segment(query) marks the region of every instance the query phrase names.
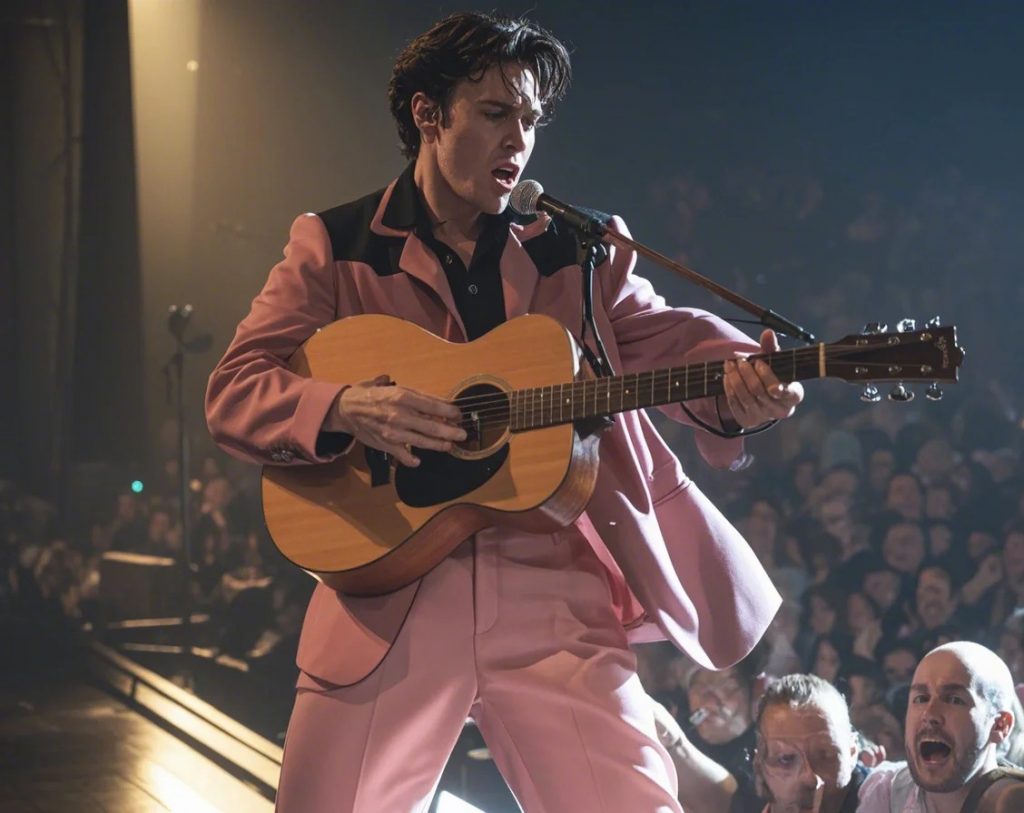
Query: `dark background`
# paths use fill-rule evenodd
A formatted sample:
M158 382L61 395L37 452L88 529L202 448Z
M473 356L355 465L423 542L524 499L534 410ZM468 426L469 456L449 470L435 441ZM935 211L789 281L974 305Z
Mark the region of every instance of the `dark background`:
M279 254L294 215L323 209L381 187L404 166L386 103L386 84L394 57L408 39L457 6L447 3L232 0L167 4L54 2L16 2L4 12L3 100L10 117L0 145L3 368L0 474L52 496L91 462L112 461L115 480L152 472L173 450L174 426L160 370L174 346L163 319L170 303L193 303L196 331L214 335L211 351L188 358L187 405L195 447L209 446L200 412L205 378ZM557 196L625 216L634 236L830 338L865 322L940 314L957 325L969 353L963 384L979 389L1000 381L1016 399L1015 323L1021 300L1021 81L1024 72L1017 45L1024 9L1016 3L540 3L497 10L529 14L571 45L575 82L550 127L542 132L528 173ZM727 309L658 269L642 266L670 302Z

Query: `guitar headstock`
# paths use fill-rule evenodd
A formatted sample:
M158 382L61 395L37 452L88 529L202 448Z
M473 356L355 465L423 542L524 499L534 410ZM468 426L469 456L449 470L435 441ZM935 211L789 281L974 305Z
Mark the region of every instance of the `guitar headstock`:
M955 382L966 352L958 346L955 326L940 326L936 317L922 329L917 329L912 320L901 320L895 332L888 332L884 325L869 324L862 334L849 336L826 346L825 368L827 376L840 378L850 383L869 382L862 397L869 402L881 399L873 383L888 381L899 382L889 397L893 400L910 401L914 394L905 388L904 382L927 381L932 383L927 396L935 401L942 396L936 382Z

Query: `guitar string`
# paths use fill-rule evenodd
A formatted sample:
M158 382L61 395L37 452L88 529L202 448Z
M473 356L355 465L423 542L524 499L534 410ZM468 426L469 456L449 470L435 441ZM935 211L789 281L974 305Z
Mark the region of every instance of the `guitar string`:
M560 420L554 424L548 424L543 421L545 410L553 417L554 411L550 404L550 398L546 405L543 401L539 404L520 405L516 407L511 407L509 398L503 395L498 398L498 406L478 411L477 415L481 420L464 419L459 425L465 428L502 425L508 424L510 414L521 410L525 419L529 422L536 420L542 425L555 425L588 416L573 416L567 421ZM673 376L680 378L684 377L668 370L655 371L651 378L643 382L642 386L646 390L648 383L653 389L671 382ZM628 386L625 381L620 378L614 383L623 389L620 391L609 386L603 396L611 400L617 392L619 396L621 405L625 390L622 385ZM584 405L592 398L596 401L601 396L596 390L590 393L585 392L581 394ZM801 373L811 373L817 368L806 365L807 360L806 356L801 362L794 365L801 368ZM888 367L889 363L875 363L869 362L862 366ZM688 397L677 399L671 399L663 403L675 403L680 401L693 400ZM795 378L811 378L816 376L810 375L800 375ZM627 408L617 410L609 410L609 412L624 411L629 411ZM528 426L524 428L540 428L540 426ZM571 412L575 403L569 407ZM699 398L704 396L697 395L693 398ZM493 417L499 420L488 420ZM817 359L813 359L814 363L817 364ZM489 403L494 404L493 398ZM716 385L720 379L716 379ZM487 396L476 396L482 398Z
M450 402L464 409L473 409L478 412L486 412L488 407L495 407L504 410L511 399L512 393L503 392L456 398ZM693 382L698 383L702 380L702 362L677 368L666 368L645 373L627 374L638 376L652 376L653 380L648 378L643 381L643 385L662 383L674 377L688 380L692 378L688 371L694 368L699 369ZM816 361L820 358L820 351L817 347L794 350L789 356L783 359L784 365L798 365L809 360ZM514 390L513 393L522 393L546 389L550 387L580 387L585 390L581 395L586 396L586 383L603 381L607 379L589 379L583 381ZM848 353L859 353L863 348L826 347L826 358L834 359ZM613 391L612 387L624 387L629 385L624 381L625 376L616 376L607 392ZM717 374L723 365L722 361L708 362L707 371ZM872 367L881 366L889 367L889 363L867 362L858 366ZM767 358L765 355L752 356L755 360ZM783 354L779 353L774 358L782 358Z
M546 413L554 415L554 408L550 398L545 402L542 395L538 397L541 403L519 403L512 406L510 397L502 396L490 401L485 408L474 410L477 420L470 416L465 416L458 424L464 428L479 425L492 425L487 419L496 415L501 417L500 423L508 422L505 417L514 412L521 415L524 419L533 420ZM617 396L621 406L629 385L621 380L602 393L595 389L589 392L572 392L569 399L569 412L574 411L577 395L583 405L593 400L595 404L601 398L611 401ZM655 390L672 382L673 376L669 374L658 374L640 383L640 390ZM702 394L690 396L688 387L683 398L671 398L649 406L675 403L707 397ZM796 377L804 379L818 377L813 374L817 368L805 366L802 371L810 374ZM721 388L713 392L707 392L707 396L721 394ZM628 411L629 407L607 412ZM717 379L711 383L717 385L721 379ZM700 385L699 378L692 383ZM640 408L639 404L633 408Z

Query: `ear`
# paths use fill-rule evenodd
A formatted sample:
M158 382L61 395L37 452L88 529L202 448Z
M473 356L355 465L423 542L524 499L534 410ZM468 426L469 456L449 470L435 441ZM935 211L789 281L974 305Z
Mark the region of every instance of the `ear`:
M1005 710L997 713L993 722L990 734L990 742L1000 744L1008 738L1014 727L1014 716L1011 711Z
M410 105L411 112L414 124L420 132L421 140L426 144L436 140L441 121L441 113L440 106L424 93L420 91L413 95Z

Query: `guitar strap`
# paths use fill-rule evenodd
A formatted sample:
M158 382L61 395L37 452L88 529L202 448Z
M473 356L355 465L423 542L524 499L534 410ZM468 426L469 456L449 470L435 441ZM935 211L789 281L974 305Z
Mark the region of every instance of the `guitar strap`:
M974 782L971 789L962 806L960 813L975 813L984 794L991 786L1001 779L1006 778L1012 778L1018 781L1024 781L1024 770L1010 766L1005 766L994 769L977 778Z

